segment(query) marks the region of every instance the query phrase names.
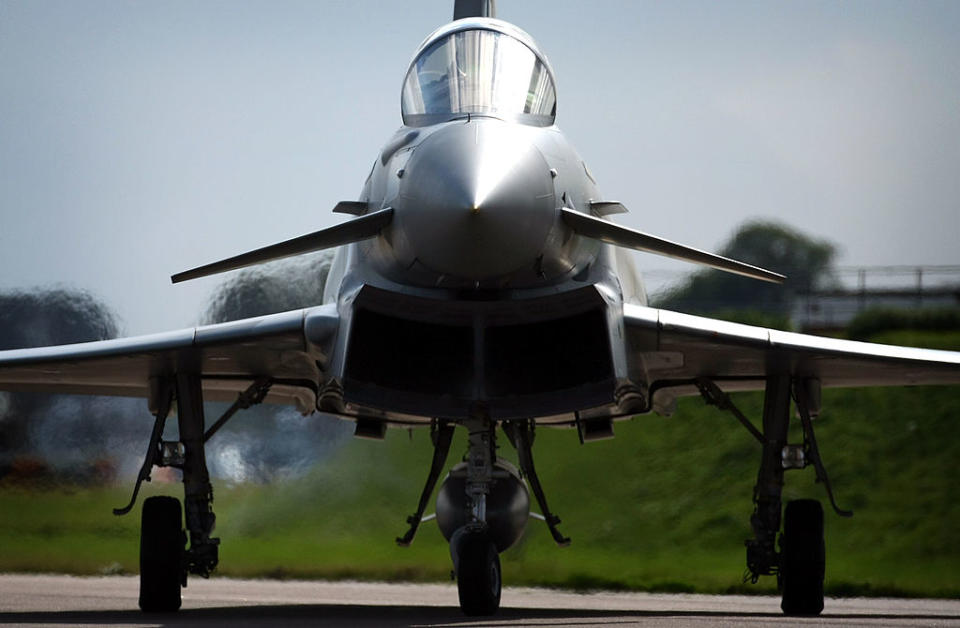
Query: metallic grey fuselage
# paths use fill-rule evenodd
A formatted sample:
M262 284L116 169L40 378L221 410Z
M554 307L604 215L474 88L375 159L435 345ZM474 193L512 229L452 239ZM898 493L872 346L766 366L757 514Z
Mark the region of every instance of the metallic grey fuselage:
M639 375L631 372L624 354L622 310L624 292L611 248L575 234L560 220L559 208L566 207L589 213L591 202L601 199L585 165L557 127L534 127L487 117L471 116L427 127L402 127L378 156L360 194L369 211L392 206L395 221L376 238L338 249L328 281L324 301L336 304L341 321L330 357L327 383L342 391L346 412L404 422L464 417L473 403L485 404L494 419L555 416L558 422L569 422L573 412L584 416L616 414L615 390ZM443 345L434 359L429 354L433 342ZM431 335L407 342L419 333ZM575 378L564 374L579 369Z

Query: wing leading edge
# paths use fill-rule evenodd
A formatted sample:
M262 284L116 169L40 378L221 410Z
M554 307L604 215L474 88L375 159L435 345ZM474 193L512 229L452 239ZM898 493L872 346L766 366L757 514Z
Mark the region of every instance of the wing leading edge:
M654 394L663 389L671 396L699 394L694 382L699 378L708 378L720 383L725 390L762 390L766 377L776 374L789 374L797 378L815 378L825 387L852 387L945 384L960 384L960 352L885 345L822 337L751 326L642 306L623 305L628 354L642 365Z
M0 351L0 390L10 391L150 397L150 378L167 376L188 369L202 376L205 399L231 401L257 379L266 377L275 381L266 402L295 405L302 412L313 411L316 401L316 389L324 356L319 348L329 334L335 333L337 324L336 307L329 305L153 335L47 347Z

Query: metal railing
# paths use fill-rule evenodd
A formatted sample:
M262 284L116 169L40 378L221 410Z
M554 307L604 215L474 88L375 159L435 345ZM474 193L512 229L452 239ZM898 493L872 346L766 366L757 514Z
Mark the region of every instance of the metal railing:
M795 289L790 299L792 304L790 318L796 328L839 328L844 326L862 310L874 307L907 308L953 307L960 306L960 265L879 265L875 266L843 266L835 268L831 279L823 285L805 289ZM690 273L682 270L654 269L643 273L652 300L665 295L672 289L680 285ZM693 294L686 305L689 310L710 311L745 307L742 303L709 302ZM748 309L768 310L772 307L782 307L782 303L752 303Z

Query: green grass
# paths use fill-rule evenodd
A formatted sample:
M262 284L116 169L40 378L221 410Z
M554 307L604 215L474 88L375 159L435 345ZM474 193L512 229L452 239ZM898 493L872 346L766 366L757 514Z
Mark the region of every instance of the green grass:
M871 342L948 350L956 350L960 345L960 330L944 331L918 330L890 330L880 332L871 337Z
M534 453L552 508L564 519L560 529L574 540L570 548L556 548L543 523L532 519L522 541L503 555L505 582L559 587L712 592L772 592L776 583L769 577L756 586L742 585L744 542L750 535L751 494L759 460L759 446L731 416L706 407L699 399L685 399L673 417L644 416L616 425L616 439L580 445L574 430L538 429ZM945 387L823 391L824 413L815 423L822 452L841 506L856 510L852 520L835 516L825 502L828 553L827 590L838 595L886 594L960 597L960 501L958 495L960 389ZM447 547L434 523L425 523L411 548L397 548L393 539L404 532L429 466L431 451L428 431L390 431L383 442L351 440L301 479L266 486L218 484L216 490L217 534L222 538L220 574L239 576L435 581L449 579L450 561ZM43 571L82 574L137 572L139 509L120 519L109 512L128 498L128 487L38 491L4 487L0 489L0 571ZM811 469L789 472L784 496L826 498ZM745 413L758 423L762 399L758 393L734 396ZM160 493L183 495L179 485L146 484L141 498ZM451 466L465 450L465 437L459 432L451 454ZM503 437L501 455L516 460Z

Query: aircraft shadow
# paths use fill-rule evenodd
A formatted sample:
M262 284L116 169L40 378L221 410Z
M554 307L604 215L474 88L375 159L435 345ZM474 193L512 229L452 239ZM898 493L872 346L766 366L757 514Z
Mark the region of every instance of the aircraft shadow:
M50 611L0 612L0 625L43 625L207 626L228 625L234 628L248 626L282 626L286 628L298 626L508 626L520 624L543 626L577 626L631 624L649 622L653 625L669 618L675 620L757 620L792 625L797 620L778 613L691 611L674 610L664 611L607 611L564 609L503 609L493 617L466 617L455 607L329 605L262 605L189 609L170 614L146 614L136 610L110 611ZM902 620L906 622L951 620L950 616L938 615L865 614L851 615L822 614L817 620L824 621Z

